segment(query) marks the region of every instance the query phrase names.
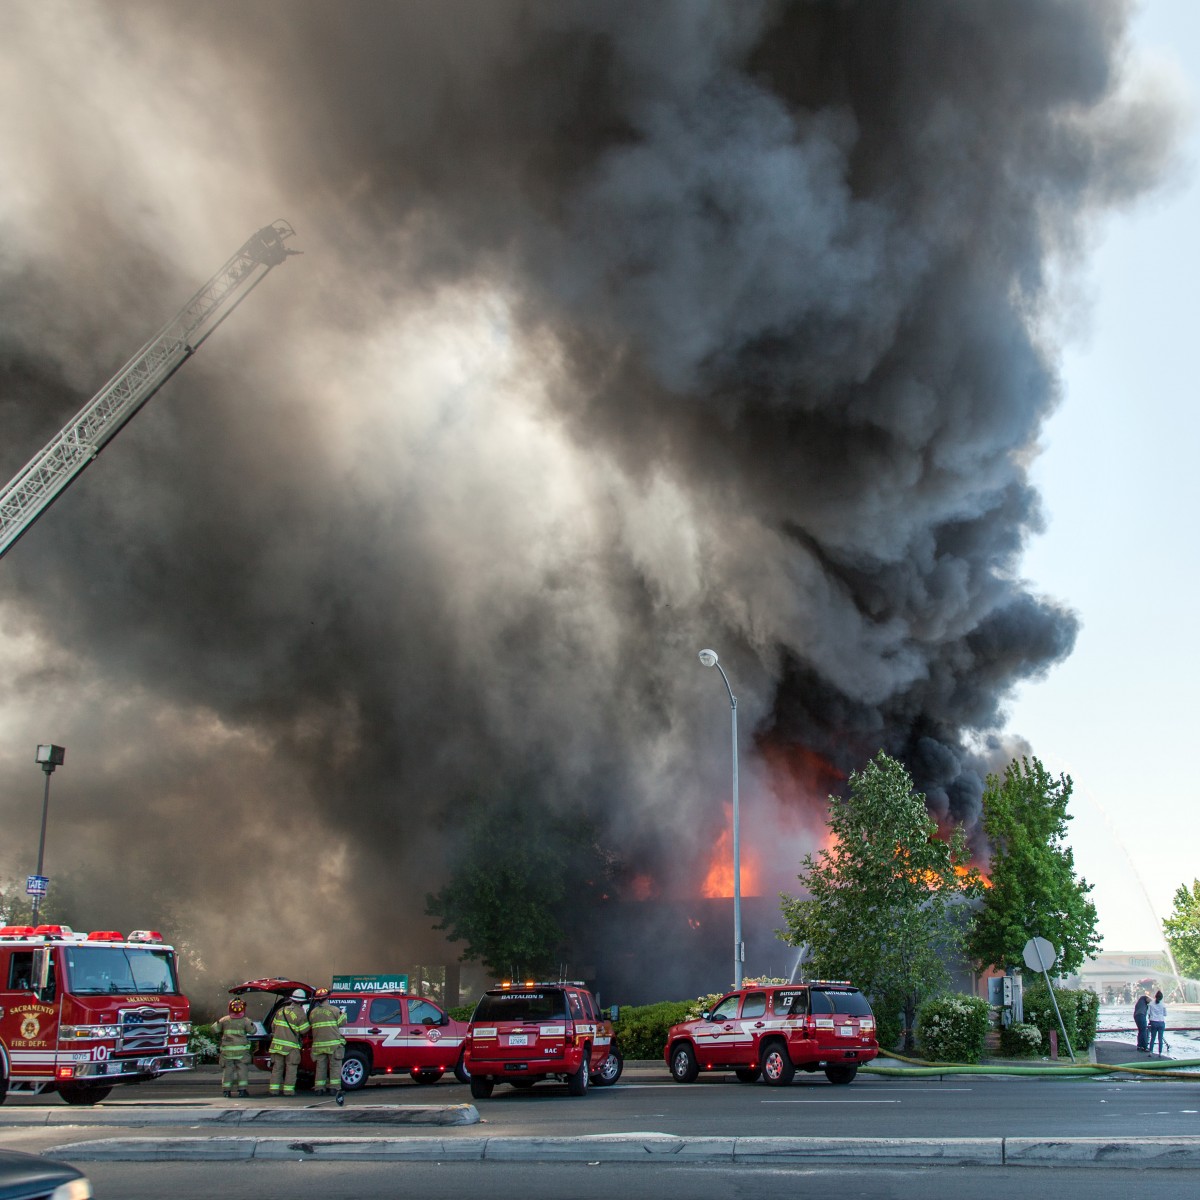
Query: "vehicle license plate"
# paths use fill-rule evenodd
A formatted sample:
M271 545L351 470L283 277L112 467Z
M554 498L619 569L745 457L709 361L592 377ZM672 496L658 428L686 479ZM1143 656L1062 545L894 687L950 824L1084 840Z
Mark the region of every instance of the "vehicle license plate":
M524 1033L519 1034L511 1034L507 1043L511 1046L524 1046L528 1045L528 1035Z
M839 1026L837 1029L837 1036L848 1037L854 1036L854 1029L850 1026Z

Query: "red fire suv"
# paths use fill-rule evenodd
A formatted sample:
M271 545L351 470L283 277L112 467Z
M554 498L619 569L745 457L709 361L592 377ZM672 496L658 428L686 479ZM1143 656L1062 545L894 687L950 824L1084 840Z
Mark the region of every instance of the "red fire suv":
M464 1084L468 1078L463 1062L463 1046L467 1025L453 1019L431 1000L397 991L353 993L332 990L328 1002L346 1012L348 1022L340 1028L346 1039L341 1081L344 1090L364 1088L370 1075L409 1074L418 1084L434 1084L450 1069ZM269 1071L272 1063L267 1052L271 1020L277 1008L288 1002L294 990L301 990L311 999L316 988L306 983L276 978L249 981L230 989L233 994L264 993L275 997L262 1018L260 1033L252 1039L254 1065ZM311 1087L314 1075L309 1036L304 1035L298 1081L300 1087Z
M473 1098L490 1098L496 1083L505 1082L517 1088L530 1088L538 1079L555 1078L566 1082L569 1095L584 1095L589 1085L607 1086L617 1082L624 1064L613 1034L612 1022L617 1019L617 1007L602 1011L591 993L579 982L503 984L484 993L471 1018L466 1045L466 1060Z
M166 1072L191 1069L195 1061L187 1046L190 1030L188 998L179 991L175 950L155 931L77 933L62 925L0 927L0 1104L9 1090L33 1094L57 1092L67 1104L90 1105L104 1099L116 1084L146 1081Z
M801 984L744 987L723 997L708 1013L670 1028L663 1057L676 1082L692 1083L701 1071L734 1071L743 1082L754 1082L761 1077L768 1085L789 1085L798 1067L811 1073L821 1069L832 1084L849 1084L854 1078L860 1065L878 1056L874 1016L864 994L847 982L815 981Z

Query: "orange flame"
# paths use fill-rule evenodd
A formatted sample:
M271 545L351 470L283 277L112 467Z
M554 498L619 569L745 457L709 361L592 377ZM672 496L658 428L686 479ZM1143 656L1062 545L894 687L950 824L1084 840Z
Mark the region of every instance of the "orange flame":
M707 898L726 898L733 897L732 804L725 805L726 825L714 846L700 893ZM740 847L740 871L741 895L746 896L759 894L759 865L758 856L748 851L743 841Z

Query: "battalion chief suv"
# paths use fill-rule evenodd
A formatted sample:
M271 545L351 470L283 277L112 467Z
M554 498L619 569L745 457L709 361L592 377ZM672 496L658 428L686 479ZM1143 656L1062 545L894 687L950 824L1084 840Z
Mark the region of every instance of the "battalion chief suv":
M612 1022L617 1018L617 1007L602 1011L591 993L579 982L505 984L487 991L479 1001L470 1021L464 1054L473 1098L488 1098L498 1082L518 1088L531 1088L536 1081L551 1078L565 1081L569 1095L585 1095L589 1085L604 1086L617 1082L624 1065L613 1034Z
M798 1068L812 1073L821 1068L832 1084L848 1084L854 1079L859 1065L878 1056L873 1012L861 991L846 982L815 981L803 984L748 986L724 996L708 1013L670 1028L663 1056L676 1082L693 1083L701 1071L734 1071L740 1080L782 1086L789 1084Z

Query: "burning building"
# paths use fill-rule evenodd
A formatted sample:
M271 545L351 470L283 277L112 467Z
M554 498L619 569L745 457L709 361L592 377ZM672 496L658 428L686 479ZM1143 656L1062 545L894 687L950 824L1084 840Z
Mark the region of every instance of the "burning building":
M694 655L714 645L738 687L743 738L743 837L762 897L792 885L800 855L821 841L824 797L881 747L905 762L938 819L974 828L985 771L1007 758L1005 697L1070 653L1078 624L1068 608L1021 581L1021 550L1043 519L1028 474L1042 422L1058 399L1054 329L1091 221L1152 183L1171 139L1164 110L1142 99L1127 67L1125 0L695 0L451 0L405 3L210 0L190 7L51 0L0 11L2 376L0 470L12 474L248 231L284 215L306 256L262 289L2 564L0 659L10 686L0 712L0 801L7 871L24 874L37 833L31 747L49 738L71 749L56 788L46 867L104 924L173 924L211 975L312 974L442 956L423 901L455 869L467 802L499 794L596 821L633 894L701 901L726 814L724 715Z

